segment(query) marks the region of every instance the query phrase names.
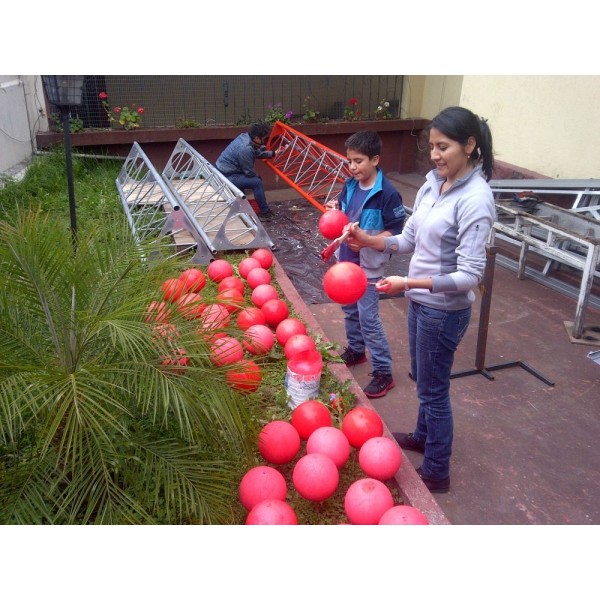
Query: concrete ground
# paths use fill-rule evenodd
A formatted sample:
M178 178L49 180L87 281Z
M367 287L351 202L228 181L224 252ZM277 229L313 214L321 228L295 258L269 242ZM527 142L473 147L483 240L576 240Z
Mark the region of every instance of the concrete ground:
M584 321L590 339L584 343L571 339L567 324L574 319L575 300L530 279L518 280L513 270L496 263L488 325L479 321L481 306L477 300L469 330L457 352L451 392L455 424L455 435L451 468L451 492L430 495L414 471L423 457L406 450L399 478L411 504L421 506L433 522L459 524L600 524L600 365L588 357L589 352L600 349L600 311L587 307ZM370 400L390 431L413 431L418 406L414 384L408 376L409 366L406 330L406 302L403 296L381 299L380 310L393 351L395 387L383 398ZM293 281L288 285L295 305L329 340L343 346L345 337L341 308L332 302L305 302L293 287ZM358 391L368 383L370 367L368 363L347 369L342 365L334 365L343 379L352 378ZM418 174L393 178L408 207L422 179ZM277 255L277 219L266 227L276 246L275 253L283 273L286 269L285 258ZM405 264L397 266L401 275Z

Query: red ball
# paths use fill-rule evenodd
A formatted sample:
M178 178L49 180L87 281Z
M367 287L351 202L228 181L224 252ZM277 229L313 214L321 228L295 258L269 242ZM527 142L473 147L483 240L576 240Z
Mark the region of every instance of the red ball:
M260 502L264 500L273 499L285 500L287 492L287 485L285 479L281 473L273 467L267 466L258 466L251 469L245 474L240 483L239 490L240 501L247 510L250 510Z
M217 339L212 344L210 358L212 363L217 366L231 365L243 359L244 354L242 345L239 340L229 336L225 336Z
M189 292L179 297L179 298L176 302L177 308L182 316L187 319L194 319L199 318L206 307L206 305L203 301L202 297L199 293Z
M278 324L289 316L289 309L286 303L280 298L267 300L261 307L266 320L266 324L272 327L276 327Z
M298 520L294 511L291 506L282 500L276 499L268 499L260 502L252 508L246 519L246 525L298 525Z
M351 448L347 438L340 429L332 426L322 426L312 432L308 438L306 445L306 454L316 453L323 454L330 457L338 469L342 468L345 464L350 456Z
M306 327L303 322L296 318L288 317L279 323L276 328L276 339L280 345L284 346L290 337L296 334L306 334L307 332Z
M316 350L316 344L312 338L305 334L294 334L286 342L284 346L284 353L287 359L290 360L294 358L299 353L312 350Z
M319 219L318 226L321 233L326 239L333 240L339 237L342 233L344 226L349 223L349 218L344 212L338 209L331 209L324 212Z
M391 492L385 484L378 480L371 478L364 478L356 481L350 485L345 495L344 502L344 506L345 512L350 522L355 525L377 525L383 514L395 505Z
M206 276L199 268L190 268L183 271L180 276L179 279L184 282L184 292L198 292L202 290L206 283Z
M227 309L230 314L238 311L244 306L244 298L243 293L236 288L231 287L218 292L216 295L216 301Z
M294 468L292 475L293 484L300 495L305 499L317 502L323 501L331 497L335 492L339 483L339 471L332 459L325 455L317 453L305 455L299 459Z
M251 299L254 305L260 308L269 300L279 298L278 292L274 286L270 284L261 284L253 290L251 295Z
M364 442L359 452L359 464L367 476L381 481L385 481L394 477L401 465L402 458L402 454L397 443L386 437L379 436L371 438Z
M273 264L273 255L270 251L265 248L259 248L252 253L251 257L259 261L262 267L263 268L268 270Z
M210 279L215 282L220 282L226 277L234 275L234 270L232 265L227 261L223 259L218 259L213 261L208 265L207 269L207 273Z
M167 323L171 315L171 309L166 301L154 301L149 303L144 314L144 321L147 323L157 322L158 323Z
M260 432L258 439L258 448L260 453L264 459L272 463L279 465L288 463L296 456L300 449L301 443L300 437L297 431L288 421L276 420L265 425Z
M313 432L322 427L329 427L332 423L331 415L327 407L321 402L317 400L308 400L298 405L293 411L291 417L291 423L297 430L302 440L307 440Z
M368 283L367 276L361 267L354 263L346 261L342 261L329 268L325 274L323 280L323 288L328 297L333 301L340 304L351 304L356 302L363 296L367 289Z
M251 270L248 274L246 280L248 284L251 289L255 289L258 285L271 283L271 276L268 270L261 267L258 267Z
M235 367L227 371L226 376L226 383L232 388L242 392L250 393L256 391L260 385L262 380L262 375L260 367L254 361L243 359L235 363Z
M265 325L266 321L264 314L258 307L255 306L251 307L247 307L243 309L238 313L237 318L237 323L239 328L243 330L247 330L251 326L256 324L260 324Z
M233 288L238 290L241 294L245 294L245 285L244 281L235 275L231 275L226 277L219 282L218 287L219 292L229 289Z
M165 280L161 286L161 290L163 293L163 297L165 301L170 302L174 302L178 300L180 296L184 293L185 283L178 278L170 278Z
M342 421L342 430L353 447L360 449L365 442L370 438L382 436L383 432L383 421L376 411L372 409L364 407L357 407L349 411Z
M200 328L200 333L207 330L212 330L226 328L230 322L230 314L226 307L220 304L208 304L200 316L201 327Z
M381 517L378 523L380 525L428 525L429 521L422 512L415 508L407 505L397 505L387 510Z
M274 345L275 337L272 331L268 326L261 324L255 324L246 329L242 342L245 349L253 355L263 355L268 353Z
M257 259L250 257L246 257L239 262L238 269L239 275L245 279L246 279L250 271L255 268L262 268L260 263Z

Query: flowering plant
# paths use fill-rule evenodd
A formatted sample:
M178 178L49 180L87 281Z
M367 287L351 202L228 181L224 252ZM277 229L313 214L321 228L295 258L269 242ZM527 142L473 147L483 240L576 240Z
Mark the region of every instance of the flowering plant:
M271 125L273 125L276 121L280 121L285 124L289 124L292 122L290 120L293 114L293 111L284 112L281 103L278 103L274 105L269 104L267 113L264 119L265 122Z
M347 106L344 109L343 115L345 120L350 121L357 121L361 115L361 111L358 108L358 99L352 97L348 102Z
M389 111L390 103L386 99L382 99L376 109L375 114L375 118L379 120L393 118Z
M109 122L117 122L127 130L132 129L139 128L140 126L142 116L144 113L144 108L139 107L135 104L132 104L131 108L127 106L115 106L112 110L108 101L108 94L105 92L100 92L99 97L102 102L102 105L107 115Z
M307 96L304 100L303 106L304 110L304 114L302 115L302 119L307 122L314 122L318 121L320 112L315 110L311 107L312 96Z

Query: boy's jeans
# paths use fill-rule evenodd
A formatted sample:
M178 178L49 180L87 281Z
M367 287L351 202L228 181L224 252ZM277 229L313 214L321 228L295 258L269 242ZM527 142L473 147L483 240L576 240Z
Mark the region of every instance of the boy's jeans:
M267 213L270 209L266 197L263 183L261 178L257 176L252 178L242 174L233 174L227 176L227 179L232 182L235 186L243 192L246 189L252 189L256 201L259 207L261 213Z
M449 476L450 460L453 437L453 419L450 398L450 378L455 352L468 327L471 315L471 308L455 311L447 311L434 309L409 300L408 313L408 323L409 345L411 360L411 372L416 381L416 388L419 404L417 424L413 435L416 440L425 443L424 459L421 468L423 476L435 479L442 479Z
M345 328L349 349L359 353L365 352L365 348L369 351L373 371L391 374L392 359L389 345L385 335L384 327L379 315L379 293L375 288L375 282L381 278L368 279L367 292L354 304L342 305L342 310L345 316Z

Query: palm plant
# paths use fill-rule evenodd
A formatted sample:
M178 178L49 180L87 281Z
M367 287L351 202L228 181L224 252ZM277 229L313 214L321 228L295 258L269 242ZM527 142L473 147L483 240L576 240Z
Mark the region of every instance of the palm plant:
M64 222L39 211L22 211L12 220L0 222L0 424L0 523L10 524L231 523L237 481L252 455L251 401L226 386L222 370L209 363L207 344L187 320L173 321L179 331L176 347L184 347L191 364L181 373L163 366L163 358L173 351L172 339L153 335L153 328L143 317L145 307L158 296L161 282L172 275L177 266L168 261L148 262L149 249L134 245L124 218L105 219L80 228L76 253Z

